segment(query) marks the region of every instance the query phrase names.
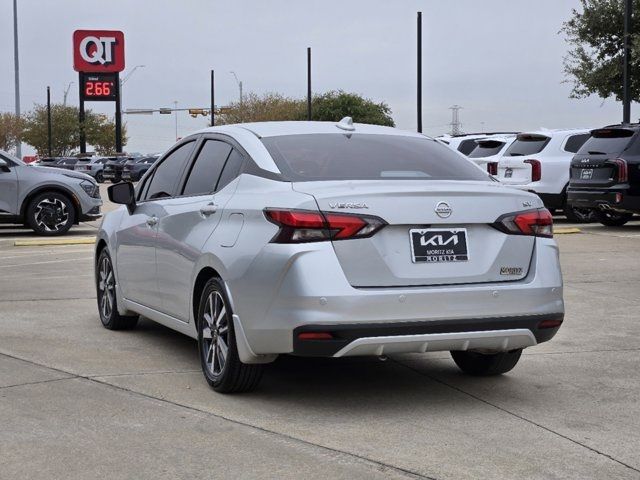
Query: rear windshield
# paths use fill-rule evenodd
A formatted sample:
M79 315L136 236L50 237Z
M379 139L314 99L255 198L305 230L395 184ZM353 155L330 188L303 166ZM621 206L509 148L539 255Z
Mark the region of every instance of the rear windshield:
M623 152L629 145L634 134L634 130L622 129L602 129L592 131L592 135L583 145L578 152L578 154L589 154L593 155L600 154L615 154Z
M473 164L446 147L431 139L415 137L384 135L356 134L302 134L262 138L262 141L285 178L290 181L355 180L401 179L414 180L418 179L439 180L488 180L488 175L484 173Z
M504 156L508 157L511 156L526 156L540 153L546 146L551 138L540 135L519 135L516 139L505 152Z
M458 147L458 151L464 155L468 155L475 149L477 144L475 139L468 139L461 141L461 142Z
M504 147L505 143L500 141L494 140L485 140L481 141L478 141L476 147L469 155L470 158L481 158L486 157L493 156L499 153L503 147Z

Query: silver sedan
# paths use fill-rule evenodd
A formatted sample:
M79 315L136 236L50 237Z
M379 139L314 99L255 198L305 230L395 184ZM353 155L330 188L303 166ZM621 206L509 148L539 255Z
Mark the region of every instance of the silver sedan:
M451 351L455 363L466 373L477 375L502 374L514 368L523 349L553 338L564 317L562 278L550 214L537 196L499 184L471 162L426 136L391 128L354 124L347 118L339 122L278 122L243 124L209 128L182 139L156 162L135 188L127 182L109 187L110 199L124 206L106 215L96 245L96 279L100 319L107 329L133 328L141 315L197 339L202 369L207 382L218 392L248 391L257 386L265 365L281 354L330 357L377 356L408 352Z

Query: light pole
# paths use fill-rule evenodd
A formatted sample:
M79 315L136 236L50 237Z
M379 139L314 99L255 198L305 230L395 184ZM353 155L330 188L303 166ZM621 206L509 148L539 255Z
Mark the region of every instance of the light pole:
M239 89L239 104L241 113L242 115L243 97L243 85L242 81L239 80L235 72L234 71L230 71L230 72L234 77L238 85Z
M177 111L178 101L175 101L173 102L174 106L175 126L175 141L178 141L178 113Z
M133 69L129 71L129 73L120 81L121 86L129 79L138 68L143 68L146 66L144 65L135 65Z
M13 0L13 13L14 35L14 61L15 83L15 114L18 119L21 115L20 102L19 77L19 66L18 43L18 32L17 9L17 0ZM16 143L16 156L21 159L21 139L18 139Z
M623 123L627 124L630 123L631 115L631 103L632 99L631 90L631 72L632 28L633 0L625 0L624 25L624 31L623 40L624 38L623 65Z

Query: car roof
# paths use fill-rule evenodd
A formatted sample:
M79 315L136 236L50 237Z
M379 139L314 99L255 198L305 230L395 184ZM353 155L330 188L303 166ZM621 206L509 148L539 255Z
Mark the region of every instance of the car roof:
M523 131L518 134L518 137L522 135L531 135L551 137L559 135L570 134L586 134L590 133L592 129L588 128L560 129L545 129L543 128L538 130Z
M286 135L307 134L319 134L342 133L371 134L394 135L427 138L431 138L416 132L412 132L389 127L357 123L353 123L354 130L346 130L338 127L338 122L294 121L275 121L273 122L261 122L234 124L221 126L211 127L201 130L195 133L232 133L241 129L251 132L260 138Z

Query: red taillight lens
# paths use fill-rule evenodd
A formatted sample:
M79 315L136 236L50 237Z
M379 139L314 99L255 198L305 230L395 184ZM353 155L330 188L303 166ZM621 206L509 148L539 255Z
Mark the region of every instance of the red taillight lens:
M610 161L617 166L617 179L618 183L626 183L628 180L628 165L625 159L618 158Z
M562 326L561 325L563 321L561 320L555 320L547 319L549 320L544 320L538 323L538 328L541 329L556 328L560 326Z
M541 180L541 174L542 166L540 161L538 160L532 159L528 159L523 162L531 165L532 173L532 180L530 181L535 182Z
M333 335L328 332L304 332L299 334L298 335L298 340L333 340Z
M369 237L385 226L386 222L378 217L366 215L346 214L340 214L329 212L295 210L265 209L264 213L267 219L279 226L280 230L272 240L272 243L298 243L331 240L339 240Z
M487 165L487 171L490 175L497 176L498 174L498 162L489 162Z
M545 207L540 209L532 210L505 215L499 218L492 226L508 234L523 235L528 235L540 237L553 238L553 221L551 213Z

